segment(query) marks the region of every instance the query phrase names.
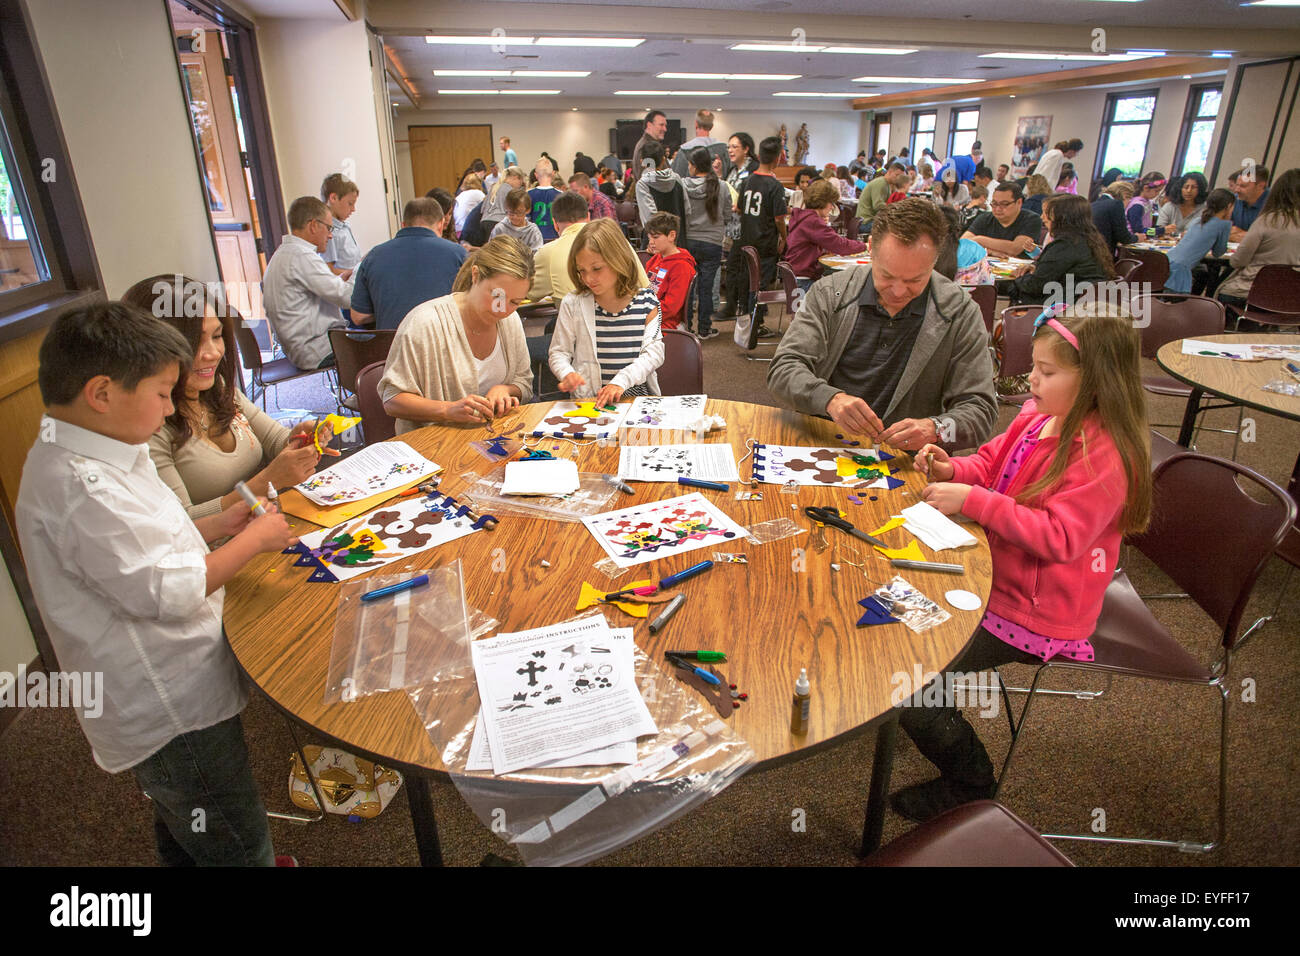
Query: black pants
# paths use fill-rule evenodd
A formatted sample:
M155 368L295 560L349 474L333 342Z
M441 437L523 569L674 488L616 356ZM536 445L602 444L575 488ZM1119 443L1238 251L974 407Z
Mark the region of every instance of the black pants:
M749 288L749 276L747 258L743 252L744 246L737 240L733 244L729 252L726 267L726 281L724 299L733 305L730 315L749 313L753 308L753 301ZM770 256L759 254L760 289L771 285L775 279L778 256L773 252ZM760 324L765 316L766 306L759 309L758 318ZM724 312L727 307L724 303Z
M941 706L922 706L922 700L933 696L922 691L909 702L912 706L900 707L900 725L914 741L922 754L934 763L949 783L959 788L991 788L995 782L992 764L985 748L972 726L949 699ZM981 627L977 631L968 649L949 669L948 674L978 672L1008 663L1042 664L1041 659L1012 647ZM952 682L945 674L936 679L949 688Z

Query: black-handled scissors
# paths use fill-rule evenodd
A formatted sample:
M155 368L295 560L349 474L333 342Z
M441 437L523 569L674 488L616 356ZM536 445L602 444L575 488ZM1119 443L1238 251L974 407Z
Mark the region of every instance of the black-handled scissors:
M805 507L804 511L807 516L818 522L841 530L855 537L872 545L888 549L890 545L858 529L848 521L840 517L836 509L813 507Z

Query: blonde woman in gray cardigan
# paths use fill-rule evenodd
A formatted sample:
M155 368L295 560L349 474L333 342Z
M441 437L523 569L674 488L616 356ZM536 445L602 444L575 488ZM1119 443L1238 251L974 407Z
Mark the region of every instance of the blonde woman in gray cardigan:
M478 424L497 418L531 398L531 368L527 343L517 308L526 299L534 272L532 252L515 238L499 236L469 255L457 275L450 295L423 303L408 314L397 331L379 387L386 411L396 419L398 435L430 423Z
M573 243L568 264L570 279L581 292L568 293L562 301L549 352L549 365L562 390L581 400L594 397L600 406L615 402L625 395L660 395L656 371L663 363L665 352L661 333L659 303L652 289L640 287L635 256L615 221L603 217L584 226Z
M149 440L149 453L160 478L174 492L192 519L217 514L241 500L233 486L243 480L258 495L266 495L268 484L284 490L311 476L320 460L312 439L316 422L303 422L291 431L256 407L236 387L234 326L218 316L231 314L235 322L242 320L227 307L220 283L205 284L181 275L157 275L134 284L123 296L121 301L150 313L179 330L195 350L191 369L179 379L172 395L174 412Z

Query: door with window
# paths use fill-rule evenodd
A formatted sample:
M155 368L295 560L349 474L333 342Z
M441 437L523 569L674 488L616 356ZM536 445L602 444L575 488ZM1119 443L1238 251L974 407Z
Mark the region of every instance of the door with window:
M230 302L245 317L254 315L254 292L260 283L265 259L259 256L260 231L245 162L246 155L233 80L228 74L223 32L215 23L173 3L173 21L177 39L182 84L199 159L204 195L210 214L220 269Z
M455 195L462 173L478 158L489 164L493 161L494 142L491 125L439 126L414 125L407 128L415 196L423 196L431 189L441 187Z

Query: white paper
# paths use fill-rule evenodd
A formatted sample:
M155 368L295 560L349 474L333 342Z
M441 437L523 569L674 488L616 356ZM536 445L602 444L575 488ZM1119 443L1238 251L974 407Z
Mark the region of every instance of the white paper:
M795 446L756 444L753 451L752 477L762 483L784 485L793 482L798 484L828 487L857 487L864 479L858 470L891 471L889 463L893 457L869 447ZM887 489L902 486L903 480L891 477L873 479L866 487ZM878 462L864 464L854 461L854 456L864 458L875 458Z
M1187 355L1202 355L1207 352L1212 353L1208 357L1213 357L1246 360L1253 358L1250 345L1221 342L1214 342L1189 338L1182 340L1181 353Z
M536 459L507 462L501 493L505 495L566 495L578 490L580 483L576 462L571 459Z
M631 654L615 653L617 642L631 638L615 636L602 615L515 633L505 633L471 644L482 709L480 713L492 755L493 771L499 775L569 757L658 731L636 683Z
M576 755L536 765L541 768L622 765L634 763L637 759L637 740L633 737L625 741ZM467 759L466 771L492 771L492 757L487 735L484 729L484 719L480 708ZM615 654L629 658L619 666L634 667L633 642L633 628L616 628L610 630L615 638Z
M616 437L620 426L632 403L617 404L615 412L596 406L592 400L584 402L562 401L554 402L545 416L535 427L532 437L562 437L577 439Z
M314 503L321 506L332 506L366 498L410 484L411 480L436 474L442 468L418 453L404 441L388 441L374 444L322 471L296 486L297 490Z
M473 517L455 515L456 509L443 494L430 497L420 496L380 506L367 514L344 522L333 528L302 535L301 542L340 582L472 533ZM350 546L366 533L374 535L383 547L379 550L367 546L363 552Z
M739 474L734 453L729 443L650 446L621 446L618 477L630 481L672 482L681 477L718 481L739 481Z
M618 567L625 568L705 547L717 546L728 540L740 541L749 533L698 492L673 498L647 503L583 518L583 523Z
M905 519L904 527L934 551L966 547L977 544L977 539L963 529L955 522L927 503L920 502L902 510L900 515Z
M705 413L707 394L673 396L638 396L633 402L622 423L624 428L641 429L649 428L694 431L694 425Z

